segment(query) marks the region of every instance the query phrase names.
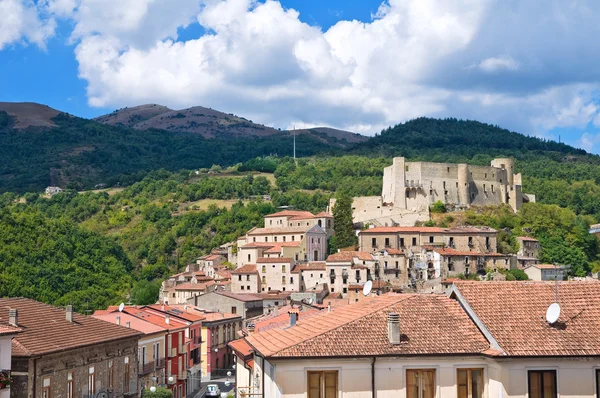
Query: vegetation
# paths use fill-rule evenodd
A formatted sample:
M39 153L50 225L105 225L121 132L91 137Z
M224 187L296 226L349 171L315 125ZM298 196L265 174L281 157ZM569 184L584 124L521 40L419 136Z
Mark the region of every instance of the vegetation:
M166 387L156 387L156 389L154 392L150 391L151 390L147 388L143 390L142 398L172 398L173 396L172 391Z
M432 205L430 209L431 213L444 213L447 211L446 206L442 201L437 201Z
M335 249L341 249L357 245L357 238L353 229L352 212L352 197L345 195L339 195L333 208L334 226L335 235L332 239L331 246Z

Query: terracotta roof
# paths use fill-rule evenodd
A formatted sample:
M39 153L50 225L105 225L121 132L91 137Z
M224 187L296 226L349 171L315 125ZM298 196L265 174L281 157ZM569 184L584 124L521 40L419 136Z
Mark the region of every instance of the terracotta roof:
M173 317L179 318L191 322L195 322L204 320L203 315L197 312L190 309L193 307L185 304L181 305L168 305L154 304L143 308L146 310L151 311L156 311L156 313L167 314Z
M252 353L252 347L243 339L239 339L237 340L232 341L228 344L229 346L234 352L235 350L236 355L242 358L247 358L251 357Z
M209 276L203 275L198 275L193 278L198 282L205 282L213 280L214 279Z
M325 271L326 269L326 263L324 262L307 262L309 263L295 265L292 271L290 272L294 273L298 273L301 271L307 271L311 270L318 271Z
M303 217L312 218L315 216L310 212L306 211L288 210L284 210L286 211L282 211L264 216L265 218L278 217Z
M355 304L337 308L332 312L325 311L306 320L300 319L295 327L268 330L250 335L245 338L250 345L266 357L306 357L402 355L455 354L479 354L488 349L489 344L457 302L442 295L396 294L389 293L369 300L362 300ZM388 326L387 317L389 313L399 313L402 338L402 343L398 345L390 345L388 338Z
M0 336L5 335L10 335L18 333L23 329L15 327L14 327L7 324L2 324L4 323L0 322Z
M165 328L170 331L174 331L183 330L187 328L187 323L183 321L176 319L170 318L167 325L165 315L147 308L135 308L131 307L125 309L124 312L128 314L132 315L143 320Z
M562 270L566 267L563 265L559 265L555 267L555 265L551 264L532 264L524 268L534 267L540 269L553 269L557 268L558 270Z
M430 249L442 255L449 256L466 256L489 257L510 257L510 255L499 253L486 253L471 251L460 251L450 248L429 247Z
M273 312L252 319L250 323L255 324L255 332L259 332L284 326L289 326L290 320L289 313L293 308L289 305L278 308L278 313L277 315ZM299 310L299 306L297 304L294 308L297 310L297 314L299 314L298 319L306 319L306 317L310 317L319 313L320 309L307 305L302 305L302 310Z
M198 290L202 291L207 289L206 288L214 285L216 283L212 280L209 281L205 283L183 283L176 286L175 285L175 290Z
M258 274L257 268L256 264L246 264L241 267L231 272L232 276L234 274Z
M298 226L296 227L284 227L276 228L278 227L268 228L257 228L252 230L247 233L251 236L254 235L273 235L280 234L301 233L305 233L311 229L315 226Z
M116 312L105 314L100 314L94 313L91 317L115 324L117 321L117 317L120 317L120 326L126 326L126 323L129 322L130 328L138 331L147 335L163 332L165 332L168 330L164 326L160 326L126 313Z
M538 242L538 240L532 237L525 236L521 236L517 238L523 241L527 241Z
M442 233L455 234L470 233L474 234L479 233L494 233L498 231L489 227L456 227L452 228L430 227L411 227L376 227L360 231L361 234L370 233Z
M373 280L372 283L372 289L381 289L385 287L386 286L386 282L382 280ZM351 284L347 287L350 289L363 289L365 284L364 281L363 283L355 284Z
M209 261L213 261L219 258L219 257L223 257L222 255L218 254L211 254L207 256L203 259Z
M226 321L230 321L238 319L240 320L242 319L241 315L228 313L220 313L216 312L212 313L203 312L202 315L204 319L203 321L203 325L213 323L211 322Z
M263 299L258 296L253 294L242 293L222 292L215 292L215 294L217 294L234 299L244 302L259 301Z
M292 293L297 293L294 291L272 291L274 290L264 293L256 293L255 295L260 298L264 300L286 299L289 298Z
M245 248L252 248L256 247L265 248L271 248L277 246L277 243L275 242L250 242L240 247Z
M271 258L267 257L259 257L257 260L257 264L270 263L292 263L294 259L287 257L275 257Z
M387 248L383 250L388 253L390 255L401 255L405 252L401 251L403 250L391 248Z
M0 298L0 322L8 322L8 309L17 309L19 327L23 330L13 338L14 356L23 356L40 355L59 351L63 351L116 340L139 337L141 334L137 331L121 326L113 325L103 321L76 313L73 314L74 319L73 323L67 321L65 310L29 299L23 298Z
M224 279L231 279L231 271L227 270L220 270L222 271L217 271L216 274L220 277Z
M328 213L324 211L315 215L315 218L320 218L324 217L325 218L333 218L333 215Z
M600 346L598 342L598 334L600 330L600 282L594 281L558 282L558 301L561 307L561 313L557 323L552 326L545 321L546 310L555 300L555 282L545 282L518 281L510 282L476 282L460 281L455 283L455 287L505 352L511 356L577 356L600 355Z
M290 242L281 242L276 244L272 247L266 250L265 253L280 253L283 246L284 247L297 247L301 246L301 241L294 241Z
M362 261L374 261L372 254L368 252L352 251L343 251L336 253L332 254L327 257L326 262L336 262L351 261L355 257Z

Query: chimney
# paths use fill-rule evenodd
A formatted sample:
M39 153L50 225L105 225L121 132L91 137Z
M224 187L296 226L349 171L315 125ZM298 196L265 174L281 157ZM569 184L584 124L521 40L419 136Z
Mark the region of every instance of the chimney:
M252 324L248 324L247 327L248 334L253 334L255 330L255 324L251 323Z
M71 323L73 323L73 309L72 305L67 305L66 308L66 320Z
M170 317L167 313L167 315L165 315L165 322L166 324L170 324Z
M117 316L116 319L116 323L117 325L121 325L121 320L120 316Z
M290 327L292 327L296 325L297 317L298 314L295 312L290 312Z
M331 312L331 303L329 300L327 308L327 312Z
M274 308L274 316L278 316L278 308L276 305Z
M9 323L11 326L18 327L18 310L16 309L9 309Z
M400 344L400 318L399 314L395 313L388 313L388 337L390 344L395 345Z
M161 311L165 311L165 306L164 303L161 307Z
M126 327L129 328L130 328L130 323L128 320L126 323Z

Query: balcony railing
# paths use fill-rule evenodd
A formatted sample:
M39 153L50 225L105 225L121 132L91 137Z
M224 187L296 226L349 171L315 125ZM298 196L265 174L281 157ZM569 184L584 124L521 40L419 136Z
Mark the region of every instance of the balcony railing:
M180 371L178 375L178 379L181 380L185 380L186 378L186 373L188 372L184 371Z
M187 353L188 348L188 344L186 341L186 343L179 345L179 354L182 354Z
M143 364L141 363L138 364L138 375L146 375L155 371L158 369L164 368L165 364L165 360L164 358L160 358L160 359Z
M176 347L172 347L169 351L169 357L172 358L177 356L177 349Z

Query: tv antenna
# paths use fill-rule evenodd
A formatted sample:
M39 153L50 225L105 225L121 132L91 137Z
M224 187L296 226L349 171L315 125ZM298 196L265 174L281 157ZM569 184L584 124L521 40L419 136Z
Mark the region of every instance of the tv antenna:
M295 127L295 123L293 126L293 158L296 159L296 140Z
M366 282L363 288L363 295L365 296L369 295L372 289L372 281L370 280Z
M124 303L121 303L118 308L119 312L123 312L125 305Z

